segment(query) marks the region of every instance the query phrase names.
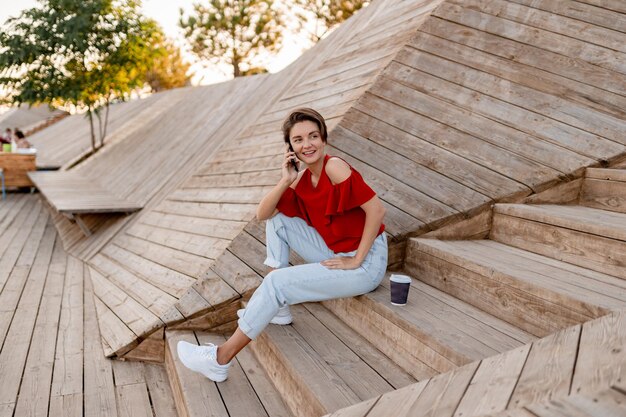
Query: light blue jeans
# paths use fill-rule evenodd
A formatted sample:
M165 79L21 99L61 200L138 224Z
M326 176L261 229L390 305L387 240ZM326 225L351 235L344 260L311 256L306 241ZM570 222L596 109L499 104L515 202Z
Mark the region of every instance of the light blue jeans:
M338 256L354 256L357 252L336 253L329 249L319 233L302 219L278 213L266 222L267 257L264 263L273 268L280 268L269 273L253 294L242 316L238 322L239 328L251 339L255 339L264 329L282 306L354 296L364 294L374 290L381 283L386 271L388 254L386 233L377 237L360 268L349 270L329 269L320 264L321 261ZM308 263L289 267L289 253L290 247Z

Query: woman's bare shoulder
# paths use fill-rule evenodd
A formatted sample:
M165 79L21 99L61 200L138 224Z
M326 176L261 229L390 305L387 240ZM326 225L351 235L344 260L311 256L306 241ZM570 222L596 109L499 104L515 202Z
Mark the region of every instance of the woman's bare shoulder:
M330 157L327 162L325 168L326 173L333 184L337 184L342 182L349 178L351 174L351 168L349 164L340 158L336 157Z

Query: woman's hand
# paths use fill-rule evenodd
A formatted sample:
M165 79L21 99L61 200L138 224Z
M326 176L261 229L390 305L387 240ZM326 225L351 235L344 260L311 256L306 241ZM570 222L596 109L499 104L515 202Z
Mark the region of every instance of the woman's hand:
M300 164L296 157L295 153L290 151L288 143L285 147L284 159L282 166L282 180L286 182L286 183L290 185L297 179L298 173L293 166L291 162L293 160L296 164Z
M321 262L321 264L329 269L339 269L348 270L360 268L361 262L356 259L353 255L352 257L338 257L329 259Z

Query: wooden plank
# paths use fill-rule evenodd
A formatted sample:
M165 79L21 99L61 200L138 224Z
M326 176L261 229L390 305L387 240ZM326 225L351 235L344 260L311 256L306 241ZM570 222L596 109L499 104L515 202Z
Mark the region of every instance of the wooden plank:
M180 203L181 204L197 204L202 207L203 214L195 213L184 213L186 215L153 213L148 213L141 218L141 223L158 227L170 230L176 230L182 232L193 233L218 239L233 239L241 230L247 221L251 220L254 216L255 210L249 205L244 205L238 206L239 212L231 215L226 212L232 210L233 205L226 204ZM251 216L244 215L246 206ZM237 219L231 221L229 217L236 217ZM222 214L216 214L216 211L222 212Z
M291 363L287 361L283 353L284 347L278 348L270 339L268 335L264 332L254 341L249 346L260 364L267 375L273 375L272 380L283 400L293 415L312 417L324 415L327 411L310 386L302 382L301 379Z
M192 222L198 219L209 218L224 220L230 220L244 222L253 220L257 204L245 204L205 203L182 202L166 199L157 205L150 213L163 213L181 216L179 220L187 220L183 223ZM147 213L142 216L142 220L147 224L154 224L145 220L149 214ZM155 219L161 217L155 215ZM213 226L218 226L218 222Z
M52 416L81 417L83 416L83 392L78 393L52 396L50 400L50 405L48 415Z
M38 415L45 416L48 410L57 335L58 323L61 306L65 275L67 255L63 250L60 239L57 237L50 261L44 288L38 307L37 318L35 323L27 359L23 370L21 386L14 416Z
M460 7L458 0L454 0L441 6L435 11L435 15L444 18L473 27L477 26L486 32L533 45L541 41L541 48L567 56L584 60L601 67L623 73L626 72L626 59L623 54L605 48L593 46L587 43L541 29L530 28L524 24L501 18L479 11L474 7L470 8Z
M154 412L155 417L178 417L174 403L172 390L169 383L165 367L161 365L151 364L146 363L144 366L144 372L146 383L148 387L150 398Z
M587 168L585 175L586 178L595 179L626 182L626 170L622 169L614 169L592 168Z
M51 392L51 396L58 396L62 407L71 406L74 397L62 397L80 394L81 412L82 416L83 368L83 296L84 292L83 285L83 262L72 256L68 256L61 312L58 328L58 332Z
M624 266L624 256L622 248L622 241L598 236L555 226L548 228L542 224L536 222L496 213L494 219L490 238L505 244L594 270L619 277L626 278L626 270Z
M164 266L123 247L113 244L109 244L100 252L120 265L131 273L176 298L181 296L180 295L196 281L193 278ZM154 257L159 254L151 254L151 258Z
M578 112L596 114L601 118L608 117L608 123L614 124L624 117L625 113L619 106L625 102L624 98L603 90L526 65L466 46L422 32L409 43L412 47L446 60L441 62L448 64L450 76L441 74L443 78L461 83L478 91L496 91L505 101L518 102L523 108L538 103L543 103L541 110L544 114L551 113L558 116L562 111L570 115L576 108ZM461 81L454 73L454 68L463 68L456 65L458 64L472 68L473 75L468 74L468 78ZM510 95L501 95L497 85L507 86L512 84ZM525 92L533 92L533 97L522 101L519 96ZM601 128L600 124L586 120L585 126L593 126L597 129ZM480 82L489 83L489 86L481 86ZM483 80L472 87L477 79ZM478 73L473 70L482 71Z
M291 306L291 311L294 318L293 327L310 347L337 375L358 397L362 401L395 389L361 358L346 345L344 341L339 338L326 328L325 323L320 321L303 306ZM325 319L329 321L337 321L339 318L328 315Z
M164 354L165 350L164 341L164 329L163 327L150 335L145 339L140 342L138 346L123 356L122 358L136 361L158 363L162 364L164 361Z
M583 183L583 179L579 178L556 186L536 194L534 194L520 201L521 204L559 204L563 205L572 204L577 204Z
M234 298L238 298L239 294L211 269L210 269L193 284L192 288L206 300L210 305L215 306L220 305L226 301Z
M455 417L467 415L477 415L500 411L505 409L515 386L530 349L530 345L526 345L482 361L473 377L467 390L454 414Z
M160 319L118 287L116 286L94 269L89 266L89 272L92 282L94 294L103 303L138 336L152 333L156 328L164 326Z
M605 317L583 324L578 355L571 388L571 393L590 393L614 384L626 375L626 352L623 347L626 343L626 312L622 310Z
M90 260L89 264L112 283L121 289L125 293L140 303L155 315L160 317L168 313L171 307L178 299L152 284L143 280L142 277L127 270L103 254L98 254Z
M116 386L116 395L118 414L121 417L137 417L135 416L153 417L153 413L148 394L147 387L145 382L133 384Z
M344 408L326 416L327 417L365 417L375 404L376 404L380 397L376 397L366 401L362 402L349 407Z
M470 240L487 238L491 227L492 217L492 209L487 209L480 213L470 218L456 222L420 236L422 238L431 238L443 240Z
M111 362L105 358L100 340L103 329L98 321L91 282L87 269L85 267L84 295L84 416L118 417Z
M207 236L164 229L150 226L139 223L136 223L125 231L126 234L156 243L177 250L211 259L216 259L230 243L227 239L218 239Z
M260 276L266 276L272 269L263 263L267 255L266 246L258 240L245 231L243 231L231 242L228 250L237 257L242 260Z
M55 239L55 232L53 226L48 222L42 238L39 234L31 237L37 240L41 239L36 256L25 283L14 296L17 300L13 301L17 307L14 311L14 318L8 330L0 355L0 368L4 377L0 381L0 405L16 401L20 387L21 379L31 344L31 339L34 329L39 303L44 287ZM48 220L46 215L44 221Z
M26 266L31 264L39 242L40 237L46 222L44 209L41 205L32 201L20 214L16 220L15 225L15 234L12 234L13 230L5 232L0 239L7 237L8 246L0 258L0 297L3 297L2 292L12 274L18 272L13 270L16 265ZM39 234L39 238L35 238L29 239L29 235L34 231L35 226ZM5 305L5 301L0 305ZM0 336L4 333L0 331Z
M111 362L116 388L120 386L133 384L137 384L145 382L145 378L143 374L143 364L138 362L122 360L111 360Z
M211 269L231 287L241 295L254 290L260 285L262 278L256 272L240 259L227 250L216 261Z
M329 330L366 363L386 380L390 385L396 389L409 385L416 382L414 378L378 350L375 342L369 341L356 332L341 320L337 320L337 317L319 303L307 303L303 306L319 320Z
M368 339L377 341L376 347L390 358L409 374L418 380L427 379L439 373L448 371L454 368L455 364L435 349L441 345L433 347L430 339L425 340L423 331L416 335L414 329L408 329L391 314L384 315L385 311L378 308L378 304L370 301L366 298L348 298L342 299L325 301L324 305L336 315L341 317L351 328L357 331Z
M366 415L369 417L400 416L408 414L412 408L414 403L424 390L427 385L430 381L428 379L385 394L380 397L372 409Z
M479 168L452 153L441 150L427 141L420 140L415 126L413 122L416 114L393 104L367 94L354 106L358 111L347 114L341 125L353 132L391 149L395 149L415 164L411 164L412 170L404 170L404 176L416 171L421 179L421 184L411 180L413 176L408 176L406 181L411 181L409 185L434 199L439 201L458 211L465 211L469 208L484 204L490 201L489 197L481 194L471 187L475 185L460 177L456 177L451 165L462 166L465 172L472 172ZM427 159L423 155L434 155L434 158ZM455 195L454 200L449 197Z
M620 17L619 13L615 13L608 10L579 2L573 4L566 0L539 1L533 0L512 0L513 2L525 5L582 21L598 26L622 32L626 32L626 23Z
M236 416L256 416L263 417L268 415L256 393L254 387L247 378L238 360L233 360L229 369L228 375L228 379L222 383L216 385L220 395L228 411L229 415ZM219 345L224 343L226 339L222 336L201 332L196 332L196 336L201 344L212 343Z
M626 217L622 214L578 206L540 205L497 204L494 208L495 212L553 225L618 240L626 241Z
M517 384L509 401L508 408L515 408L534 403L547 401L553 398L568 396L574 371L581 329L581 326L574 326L534 342Z
M618 115L614 116L601 111L591 110L586 106L563 99L559 96L555 96L553 91L544 92L537 89L536 85L530 86L510 82L501 71L484 72L484 65L475 65L472 56L478 54L468 48L455 48L453 43L438 42L442 45L429 45L430 35L423 34L425 41L416 44L431 53L433 48L440 50L450 45L456 62L448 61L452 56L438 52L445 57L440 58L430 54L406 48L398 55L403 57L397 60L414 68L434 75L495 98L578 128L623 144L626 143L620 133L624 128L623 116ZM405 53L411 56L410 60L404 57ZM497 72L493 76L490 72ZM478 70L472 69L476 66Z
M478 25L471 27L440 18L432 17L421 26L420 30L499 57L518 63L523 64L528 68L536 68L563 78L567 89L576 88L583 95L598 96L597 88L606 92L602 97L598 97L598 102L615 114L619 114L624 108L620 105L625 99L615 82L619 83L626 81L626 77L613 71L607 70L578 59L568 57L542 49L538 46L518 42L514 39L508 39L482 31Z
M213 260L166 247L158 244L131 236L127 234L119 234L115 240L115 244L142 257L171 270L178 272L178 275L186 275L188 278L183 281L187 282L194 280L209 268L213 264Z
M442 63L434 64L430 55L422 54L418 56L404 54L399 56L403 61L393 63L384 71L385 75L393 78L398 85L391 82L386 83L395 86L395 90L406 90L411 95L403 100L406 101L412 96L411 104L417 99L424 102L421 106L431 102L440 107L446 103L454 105L515 129L594 159L609 159L623 152L625 145L604 139L599 135L576 128L545 115L543 111L539 113L518 106L505 101L509 97L497 98L485 93L480 94L454 78L450 81L440 78L441 71L436 70ZM377 85L371 91L383 97L391 94ZM390 98L399 100L400 94L396 93ZM459 77L459 73L454 72L455 77ZM406 47L402 52L411 50ZM574 141L573 137L580 139ZM565 137L563 132L568 132ZM411 106L421 105L417 103Z
M246 376L254 388L255 392L262 404L268 415L274 417L288 417L292 415L280 396L269 377L255 358L249 348L245 348L237 354L237 360Z
M610 181L585 178L583 182L580 197L580 204L589 207L621 213L626 213L626 182L622 181Z
M536 336L544 336L565 327L588 320L589 316L578 313L556 303L559 299L557 294L543 290L535 284L526 284L505 274L499 273L490 268L484 269L492 271L488 273L473 269L473 263L462 263L458 266L451 265L452 259L444 252L430 252L428 244L434 240L420 240L417 247L413 240L407 249L406 272L414 276L419 276L421 281L473 305L514 325Z
M469 386L470 382L475 374L481 362L473 362L464 366L447 373L435 376L430 380L421 394L413 404L412 410L429 410L429 417L451 417ZM413 414L411 413L406 416Z
M616 31L583 22L560 15L547 12L535 7L530 7L512 2L504 2L500 0L489 2L478 0L469 0L471 1L462 3L464 7L493 15L538 29L555 33L590 44L588 48L597 48L598 54L604 49L615 51L626 52L626 48L623 43L623 34Z

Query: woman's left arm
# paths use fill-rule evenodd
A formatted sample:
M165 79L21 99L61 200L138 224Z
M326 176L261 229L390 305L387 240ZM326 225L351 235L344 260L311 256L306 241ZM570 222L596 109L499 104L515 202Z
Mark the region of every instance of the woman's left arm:
M365 212L366 218L363 232L357 252L354 257L342 257L332 258L321 262L322 265L330 269L356 269L361 265L371 248L383 221L386 210L376 195L365 203L360 206Z
M375 195L369 200L359 206L364 210L366 217L362 237L355 256L351 257L339 257L328 259L320 263L330 269L357 269L365 259L375 240L381 225L383 221L386 210L377 196ZM351 173L351 168L347 163L339 158L330 158L326 165L326 172L333 184L338 184L350 177Z

